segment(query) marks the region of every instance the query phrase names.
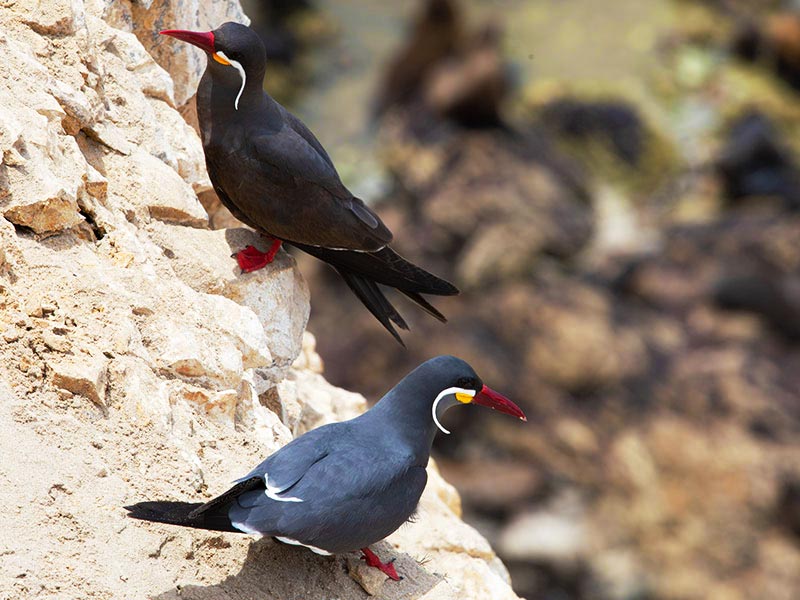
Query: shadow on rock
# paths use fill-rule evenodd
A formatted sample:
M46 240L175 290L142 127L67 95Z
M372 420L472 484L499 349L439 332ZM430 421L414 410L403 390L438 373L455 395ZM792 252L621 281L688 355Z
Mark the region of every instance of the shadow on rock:
M319 598L334 598L338 600L363 599L366 593L355 580L358 561L350 555L324 557L313 553L306 549L288 546L266 538L254 542L250 545L246 559L239 572L214 585L179 585L153 598L157 600L222 600L226 599L245 600L303 600L309 598L309 590L315 590ZM373 588L373 593L386 600L413 600L421 597L442 581L441 577L428 573L410 555L398 553L385 542L372 547L384 560L390 556L396 556L395 566L404 579L398 582L386 580L377 590ZM348 564L353 567L352 579L348 571Z

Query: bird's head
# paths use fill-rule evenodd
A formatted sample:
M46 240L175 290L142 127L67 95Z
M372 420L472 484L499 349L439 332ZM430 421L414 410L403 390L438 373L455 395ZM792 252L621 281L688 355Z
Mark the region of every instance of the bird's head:
M234 102L236 109L248 80L257 82L260 89L266 66L266 49L260 37L249 27L233 22L227 22L218 28L208 32L200 32L181 30L162 30L160 34L169 36L191 44L204 50L209 55L209 67L213 74L217 74L222 78L235 79L237 75L242 82Z
M527 420L522 410L509 399L485 385L470 365L461 359L451 356L440 356L423 363L412 375L426 379L428 387L432 386L438 391L432 399L431 416L437 427L445 433L450 433L440 422L439 417L448 409L454 406L473 404L490 408L518 418L523 421Z

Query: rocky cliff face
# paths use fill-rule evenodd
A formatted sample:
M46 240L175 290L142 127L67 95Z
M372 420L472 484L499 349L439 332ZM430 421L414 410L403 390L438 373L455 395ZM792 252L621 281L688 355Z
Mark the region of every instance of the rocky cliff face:
M265 540L142 524L126 519L122 505L147 498L208 498L225 489L231 480L299 433L328 421L352 417L366 407L362 397L328 385L310 335L303 334L309 311L308 289L290 257L283 253L268 269L241 276L229 255L256 238L246 229L211 230L197 195L209 189L199 139L180 114L195 87L205 59L191 48L169 44L154 33L165 26L207 30L228 19L245 20L238 3L185 0L19 0L0 7L0 153L0 356L0 532L0 598L229 598L364 597L363 587L386 598L513 598L506 570L483 538L459 520L459 495L432 470L418 522L400 529L379 552L396 555L406 580L384 585L352 557L322 558Z

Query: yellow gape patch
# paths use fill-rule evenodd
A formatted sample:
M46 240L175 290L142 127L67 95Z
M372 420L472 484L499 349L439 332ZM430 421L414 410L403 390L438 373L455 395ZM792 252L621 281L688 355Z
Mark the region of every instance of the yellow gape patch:
M458 401L462 403L471 403L474 397L470 395L465 393L456 393L455 396Z
M230 62L225 58L215 51L212 55L213 59L219 63L225 65L230 65Z

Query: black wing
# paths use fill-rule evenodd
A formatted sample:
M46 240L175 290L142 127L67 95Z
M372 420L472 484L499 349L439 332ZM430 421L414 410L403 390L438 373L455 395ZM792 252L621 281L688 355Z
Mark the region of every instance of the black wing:
M292 231L280 236L287 241L321 246L362 250L376 250L392 241L392 234L376 214L359 199L353 196L341 181L327 154L322 154L300 134L287 124L278 132L264 133L251 140L252 156L258 163L257 174L268 179L270 188L264 192L272 197L259 198L258 202L278 202L283 204L274 211L277 216L291 210L284 219L298 233L294 236ZM270 230L269 222L263 226L269 233L279 233ZM241 202L236 202L241 210L248 212ZM254 186L256 182L250 181L249 186Z

